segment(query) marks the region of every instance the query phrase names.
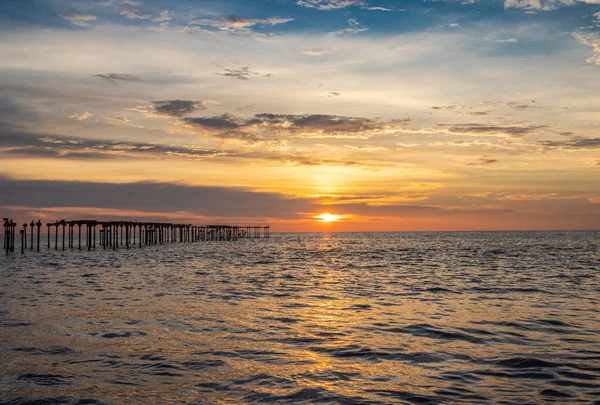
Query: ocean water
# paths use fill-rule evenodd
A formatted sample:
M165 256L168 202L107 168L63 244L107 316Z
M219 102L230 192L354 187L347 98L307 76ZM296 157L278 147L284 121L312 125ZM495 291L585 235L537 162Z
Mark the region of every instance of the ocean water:
M237 404L248 403L301 404L514 404L567 403L600 404L600 232L466 232L462 233L385 233L275 234L269 239L177 244L113 251L48 251L43 244L41 253L0 255L0 404Z

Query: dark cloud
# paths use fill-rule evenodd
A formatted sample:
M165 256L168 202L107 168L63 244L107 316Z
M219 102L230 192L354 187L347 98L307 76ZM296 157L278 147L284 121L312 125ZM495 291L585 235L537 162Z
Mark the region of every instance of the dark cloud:
M314 201L310 199L288 198L280 194L257 192L236 188L193 186L169 183L140 182L125 184L32 180L16 180L0 176L0 202L6 206L23 206L35 208L60 207L102 208L156 212L187 212L195 215L241 217L266 217L293 218L298 216L298 212L314 211Z
M249 80L251 76L258 76L269 77L273 74L266 73L262 73L250 70L250 68L246 66L238 69L224 69L224 73L215 73L218 75L228 77L234 79L245 80Z
M322 158L303 154L286 153L281 151L271 151L263 149L248 151L232 151L201 148L189 146L169 145L126 141L94 140L48 134L36 134L28 132L4 130L0 129L0 156L23 156L37 158L75 159L145 159L168 158L191 159L229 159L239 161L262 160L294 165L305 165L310 166L325 165L348 166L353 165L385 167L385 163L379 163L341 159ZM260 139L249 136L245 139L249 142L258 142Z
M507 102L506 105L512 108L519 110L530 109L535 108L539 108L539 106L533 104L529 104L521 102L514 101L512 102ZM531 100L530 103L535 103L535 100Z
M399 120L386 123L362 117L353 117L318 114L308 114L302 115L261 113L249 118L242 118L227 114L219 116L203 117L194 117L184 118L184 122L212 137L226 139L237 139L255 142L282 140L295 137L336 137L367 138L392 127L398 128L404 126L409 120Z
M29 132L5 129L0 129L0 154L11 155L26 155L34 157L50 157L80 159L130 158L134 157L145 158L152 158L158 156L173 156L183 158L199 159L213 157L225 154L221 151L201 148L171 145L124 141L98 140L86 139L47 134L37 134Z
M108 73L104 74L97 74L93 76L98 77L111 82L112 83L117 83L117 81L130 81L139 82L143 80L139 77L134 75L129 74Z
M206 109L203 101L177 100L166 100L162 101L152 101L151 103L156 114L159 115L175 117L181 117L187 114L200 110Z
M487 165L495 163L499 162L498 161L497 159L487 158L489 157L485 156L481 158L480 158L476 161L467 163L466 165L472 166Z
M224 114L220 116L205 117L185 118L184 122L210 130L224 130L235 129L245 125L243 121L237 119L233 116L229 114Z
M394 130L398 130L406 126L410 119L394 120L386 122L362 117L355 117L318 114L284 114L260 113L248 118L239 117L229 114L207 117L190 117L182 120L203 135L219 139L234 139L250 143L277 143L281 144L295 138L345 138L366 139L387 134Z
M382 128L383 124L379 122L366 118L360 117L353 117L317 114L297 115L285 114L272 114L264 113L262 114L256 114L253 119L248 121L248 124L278 124L291 125L290 129L300 130L307 129L321 131L325 133L350 132L355 133L378 129Z
M553 148L576 149L591 149L600 148L600 138L586 138L578 136L568 140L554 141L545 141L541 142L542 145L548 147Z
M0 124L1 124L0 128L7 126L6 121L27 122L33 121L37 119L37 114L28 107L24 105L16 103L13 99L5 97L0 97Z
M550 127L547 125L524 125L520 126L516 125L503 126L499 125L487 125L472 123L466 124L440 124L437 126L445 128L450 132L458 134L471 134L492 135L499 134L514 137L522 137Z
M34 157L58 157L60 153L55 150L50 148L32 147L25 147L21 148L8 149L0 152L7 155L14 155Z
M457 105L450 105L446 106L435 106L431 107L432 109L437 110L455 110L461 108Z
M164 213L167 219L169 213L181 215L231 218L233 222L239 217L294 219L310 216L322 211L322 207L317 199L296 197L292 198L276 193L257 192L240 188L197 186L170 183L138 182L123 184L38 180L17 180L0 175L0 201L4 207L20 207L27 212L49 208L61 208L78 207L79 212L92 211L96 209L134 210L143 213ZM371 205L367 203L335 203L326 205L328 211L344 215L385 217L442 218L453 216L488 215L501 215L513 212L508 209L448 209L438 206L416 205Z
M487 115L489 112L467 112L474 109L479 109L485 106L493 106L498 107L502 106L511 108L517 110L536 109L541 107L537 105L535 100L522 100L520 101L511 101L507 102L503 101L485 101L478 104L468 105L450 104L452 105L434 106L430 108L434 110L439 110L454 111L461 114L474 115Z

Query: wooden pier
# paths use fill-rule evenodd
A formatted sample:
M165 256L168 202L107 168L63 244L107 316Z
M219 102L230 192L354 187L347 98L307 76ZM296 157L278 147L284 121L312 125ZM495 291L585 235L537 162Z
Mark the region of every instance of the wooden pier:
M46 223L47 231L47 248L56 250L75 249L85 249L90 250L98 248L116 250L120 248L129 249L133 247L140 248L151 245L161 245L171 243L190 243L206 241L233 241L244 238L270 238L270 226L202 225L127 221L67 220L60 220ZM20 230L21 254L27 250L27 232L30 227L30 250L39 252L41 235L42 222L38 220L29 224L25 223ZM17 225L12 219L4 218L4 244L3 248L7 254L14 252L16 235Z

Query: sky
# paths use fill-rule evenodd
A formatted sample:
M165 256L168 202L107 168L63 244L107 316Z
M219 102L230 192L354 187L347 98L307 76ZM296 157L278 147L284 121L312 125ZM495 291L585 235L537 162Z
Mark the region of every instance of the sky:
M600 229L600 0L1 0L0 15L0 213L20 221L67 219L129 219L208 224L270 224L272 231L372 231Z

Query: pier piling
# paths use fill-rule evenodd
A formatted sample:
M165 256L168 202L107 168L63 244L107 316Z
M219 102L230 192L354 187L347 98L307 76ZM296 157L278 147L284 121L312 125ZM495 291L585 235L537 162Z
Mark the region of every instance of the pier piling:
M270 226L199 225L126 221L67 220L66 220L62 219L47 223L47 246L50 250L52 238L52 227L54 227L54 250L59 251L59 227L62 227L62 237L61 250L65 252L65 247L75 248L75 225L78 229L78 250L82 250L82 226L86 226L85 245L88 251L96 248L96 233L99 233L100 244L104 250L108 248L116 251L120 246L129 249L136 246L166 245L172 243L192 243L208 241L235 241L241 238L270 238ZM37 227L37 252L40 251L42 221L23 223L23 229L19 230L21 237L21 250L22 254L27 248L27 227L31 227L30 248L34 251L34 227ZM3 248L7 254L14 251L15 239L17 224L9 218L4 218L4 243ZM99 224L101 229L96 229Z

